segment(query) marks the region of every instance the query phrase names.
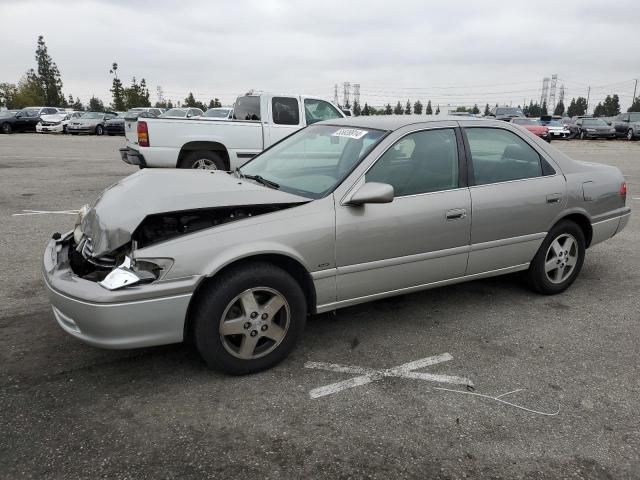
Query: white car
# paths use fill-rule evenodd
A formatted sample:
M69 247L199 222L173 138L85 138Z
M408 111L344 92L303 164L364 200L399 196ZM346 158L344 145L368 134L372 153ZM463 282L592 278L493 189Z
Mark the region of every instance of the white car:
M67 133L67 127L70 121L75 118L79 118L84 112L77 112L61 112L56 114L42 115L40 121L36 126L36 132L41 133Z
M215 107L213 108L209 108L202 116L202 118L210 118L218 120L232 120L233 109L229 107Z
M549 131L549 135L553 138L568 138L570 134L570 130L562 123L556 120L552 120L547 122L540 122L540 124L547 127Z

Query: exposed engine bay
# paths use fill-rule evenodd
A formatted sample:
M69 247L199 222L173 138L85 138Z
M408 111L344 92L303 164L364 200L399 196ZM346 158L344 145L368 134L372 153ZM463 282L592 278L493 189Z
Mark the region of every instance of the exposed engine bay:
M299 205L298 203L274 204L208 208L147 215L131 235L132 241L106 254L94 257L92 239L84 234L76 226L76 234L70 238L69 253L69 260L71 268L75 274L85 279L101 283L115 269L130 261L133 250L145 247L191 233L259 215L269 213ZM161 268L157 265L142 261L134 262L136 269L150 275L146 279L153 279L158 278Z

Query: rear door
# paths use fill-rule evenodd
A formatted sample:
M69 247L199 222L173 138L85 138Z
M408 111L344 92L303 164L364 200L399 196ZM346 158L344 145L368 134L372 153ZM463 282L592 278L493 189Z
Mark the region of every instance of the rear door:
M566 204L566 184L564 176L542 150L536 148L534 143L512 130L495 126L480 127L477 122L461 122L465 127L465 145L468 153L469 177L473 223L471 231L471 246L467 275L525 265L531 261L549 229Z
M265 122L265 148L277 142L283 138L298 130L304 126L300 103L298 97L280 96L275 96L270 99L268 107L269 113L270 123Z

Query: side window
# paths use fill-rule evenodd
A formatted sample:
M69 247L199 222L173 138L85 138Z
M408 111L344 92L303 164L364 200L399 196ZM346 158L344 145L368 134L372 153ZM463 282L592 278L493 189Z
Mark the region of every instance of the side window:
M46 108L46 113L49 114L54 114L58 113L58 110L54 108L48 108L47 110Z
M364 179L368 182L378 182L391 184L394 188L396 197L451 189L459 187L458 162L458 155L456 137L453 129L439 129L416 132L403 137L380 157L376 163L367 173Z
M334 107L329 103L325 101L313 99L305 99L304 104L306 120L307 125L310 125L319 121L342 117L335 107Z
M581 126L582 124L582 119L578 119L576 122L576 125Z
M475 184L479 185L537 177L543 176L543 168L540 156L535 149L517 135L509 131L496 128L466 128L466 133L469 144L474 174ZM547 174L554 173L552 169Z
M298 125L300 121L299 114L298 99L285 97L273 97L272 104L273 120L275 124L288 125Z
M261 119L260 114L260 97L256 96L248 95L244 96L238 97L234 106L234 111L233 118L239 120L250 121L248 120L258 121Z

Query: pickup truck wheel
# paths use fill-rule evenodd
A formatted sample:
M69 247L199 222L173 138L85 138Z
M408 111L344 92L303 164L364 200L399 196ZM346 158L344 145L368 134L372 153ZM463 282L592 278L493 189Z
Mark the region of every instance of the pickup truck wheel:
M541 294L548 295L560 293L567 289L577 277L582 267L585 255L585 239L583 231L575 222L564 220L555 225L548 234L530 265L527 275L530 284L533 289Z
M5 124L2 124L0 128L1 128L2 133L7 134L11 134L12 132L12 128L11 124L7 123L3 123Z
M626 138L629 141L633 141L634 137L632 128L627 131Z
M301 287L287 272L272 264L260 262L243 266L228 271L204 285L198 293L193 310L193 339L199 352L209 367L234 375L246 374L268 369L283 360L293 349L304 328L307 310L306 299Z
M224 170L225 168L224 162L220 155L214 152L208 151L196 151L187 155L182 163L181 168L194 169L220 170Z

